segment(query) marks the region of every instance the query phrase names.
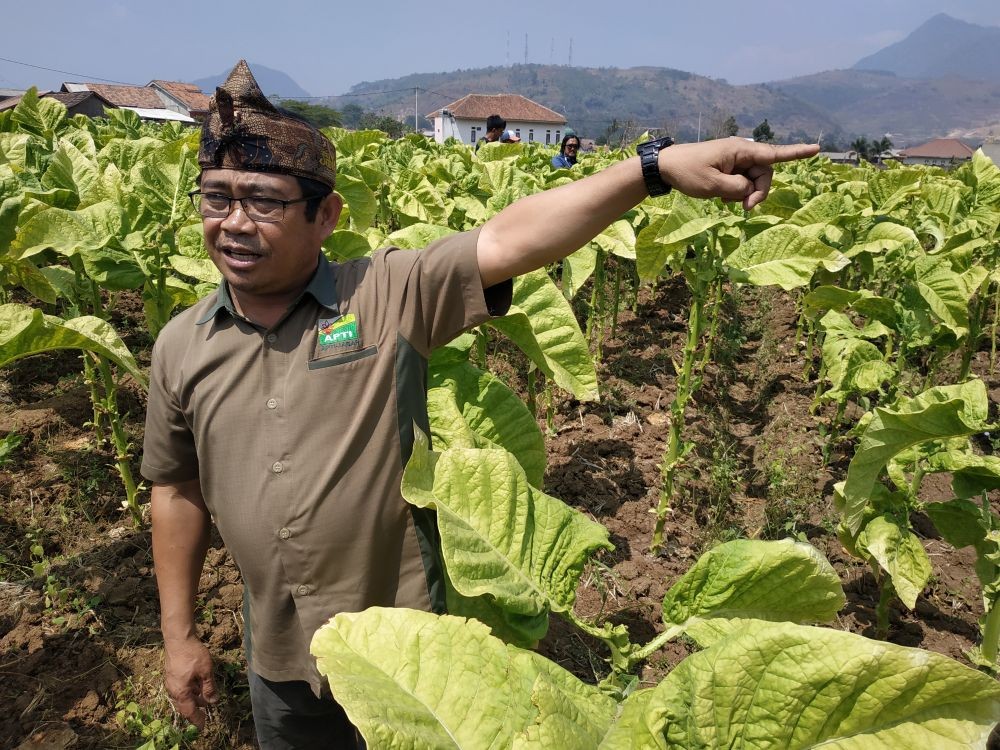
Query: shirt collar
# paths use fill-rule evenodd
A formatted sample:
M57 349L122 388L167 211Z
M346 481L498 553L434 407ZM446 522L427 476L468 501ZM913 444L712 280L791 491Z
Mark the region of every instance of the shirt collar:
M320 252L317 267L310 281L298 299L290 305L290 309L295 307L306 294L310 295L322 306L336 312L338 308L338 302L333 264ZM215 299L196 324L201 325L213 320L220 311L225 311L234 317L238 316L227 284L224 279L217 288Z

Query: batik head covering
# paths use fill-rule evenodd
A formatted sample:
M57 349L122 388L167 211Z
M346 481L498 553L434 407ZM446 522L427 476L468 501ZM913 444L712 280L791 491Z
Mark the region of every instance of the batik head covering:
M312 179L333 188L335 184L335 149L332 143L312 125L281 113L264 95L244 59L240 60L211 99L209 113L203 124L198 159L201 168L227 168L288 174Z

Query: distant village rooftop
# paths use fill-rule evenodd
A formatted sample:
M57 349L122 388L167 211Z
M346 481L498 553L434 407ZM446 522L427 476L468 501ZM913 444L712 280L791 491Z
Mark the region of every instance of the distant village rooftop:
M456 118L466 120L484 120L491 115L499 114L508 121L547 123L555 125L564 125L567 121L565 117L551 109L523 96L515 94L469 94L427 115L428 119L440 116L445 110Z
M902 154L907 160L916 159L951 160L964 160L971 159L974 154L974 150L958 139L946 138L932 140L918 146L904 149Z

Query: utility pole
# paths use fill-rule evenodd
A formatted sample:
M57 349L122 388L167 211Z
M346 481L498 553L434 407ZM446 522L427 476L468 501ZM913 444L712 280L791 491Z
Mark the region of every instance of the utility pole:
M550 50L550 59L549 64L552 65L554 61L554 37L551 37Z
M506 66L510 68L510 32L508 29L506 36Z
M414 87L414 132L419 132L418 123L418 87Z
M701 126L702 113L703 112L699 111L698 121L697 136L697 142L700 142Z
M526 31L525 35L524 58L524 64L527 65L528 57L528 34Z
M569 41L568 67L572 67L573 42L572 36Z

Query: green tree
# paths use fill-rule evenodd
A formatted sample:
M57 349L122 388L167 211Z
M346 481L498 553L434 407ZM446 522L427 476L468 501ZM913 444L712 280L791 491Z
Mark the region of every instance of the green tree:
M331 126L338 127L342 125L341 114L336 110L324 105L314 104L297 100L283 100L278 104L283 108L300 115L318 128Z
M381 130L394 139L402 137L407 132L406 127L403 123L392 117L371 112L366 111L360 119L359 125L359 129L370 129Z
M755 141L767 143L773 142L776 137L773 132L766 117L753 131L752 136Z
M868 139L862 136L854 140L850 145L851 149L857 152L860 159L870 160L872 152L872 145L868 140Z
M879 163L881 163L883 156L892 149L894 144L887 136L884 136L877 141L873 141L872 146L873 154L877 159Z
M719 112L710 122L708 132L710 138L715 139L738 135L739 130L739 126L734 116L724 112Z
M341 110L342 122L344 128L351 129L359 129L361 120L366 111L358 104L352 103L344 106Z

